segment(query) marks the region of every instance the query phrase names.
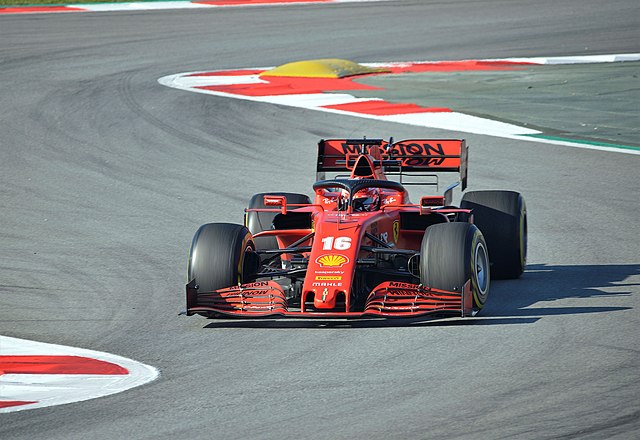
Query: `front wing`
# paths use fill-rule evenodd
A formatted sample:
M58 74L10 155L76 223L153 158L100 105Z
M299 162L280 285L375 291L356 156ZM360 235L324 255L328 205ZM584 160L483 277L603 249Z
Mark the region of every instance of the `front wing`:
M201 314L206 315L218 314L233 317L253 318L264 317L317 318L396 317L403 318L439 314L469 316L473 314L471 286L470 280L465 284L462 292L453 292L401 282L382 282L369 294L363 312L305 310L304 305L296 309L290 309L284 292L278 283L271 281L260 281L209 292L199 292L193 282L186 285L187 303L187 315Z

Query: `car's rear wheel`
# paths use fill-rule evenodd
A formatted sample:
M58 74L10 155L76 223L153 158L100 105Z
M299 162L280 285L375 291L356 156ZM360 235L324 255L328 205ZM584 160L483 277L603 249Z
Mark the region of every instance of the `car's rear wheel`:
M260 232L272 229L272 224L277 212L247 212L245 219L245 224L251 233L254 235ZM256 194L250 199L248 209L257 209L268 208L264 203L264 196L285 196L288 204L310 204L311 202L307 195L295 193L277 192L271 193L260 193ZM253 240L258 249L278 249L277 239L273 236L267 237L258 237Z
M489 260L485 241L483 235L475 225L467 223L444 223L431 226L426 229L421 245L420 268L420 281L425 286L449 291L462 292L466 282L471 279L471 285L473 301L473 308L476 312L483 307L488 297L490 282Z
M255 252L255 246L251 234L247 228L241 225L225 223L209 223L201 226L194 236L189 254L188 269L188 281L194 280L200 292L211 291L240 284L247 281L247 277L257 272L259 259Z
M474 191L464 194L460 207L473 210L474 223L482 231L488 246L492 277L498 279L515 279L520 277L526 267L527 245L527 215L525 201L521 194L513 191L489 190L491 191Z

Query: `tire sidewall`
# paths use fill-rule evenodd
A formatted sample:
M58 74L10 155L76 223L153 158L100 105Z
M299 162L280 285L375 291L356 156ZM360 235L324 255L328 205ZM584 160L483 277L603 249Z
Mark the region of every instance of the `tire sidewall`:
M194 236L190 250L188 264L188 281L195 280L199 291L211 291L244 283L246 276L244 269L246 253L256 250L251 234L245 226L226 223L210 223L201 226Z

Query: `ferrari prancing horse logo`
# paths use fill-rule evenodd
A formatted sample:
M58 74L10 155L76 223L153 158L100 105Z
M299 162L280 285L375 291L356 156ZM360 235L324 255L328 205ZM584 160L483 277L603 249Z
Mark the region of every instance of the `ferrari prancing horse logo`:
M399 236L400 222L397 220L396 219L393 223L392 229L393 231L393 236L394 242L396 242L397 243Z

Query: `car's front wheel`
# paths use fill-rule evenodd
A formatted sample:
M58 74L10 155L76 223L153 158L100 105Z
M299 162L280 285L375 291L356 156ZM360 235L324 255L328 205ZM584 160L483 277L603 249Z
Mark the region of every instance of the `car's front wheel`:
M240 284L246 281L250 275L255 274L258 268L259 259L255 251L255 247L251 234L247 228L241 225L226 223L209 223L201 226L194 236L189 254L188 267L188 278L190 282L194 280L200 292L207 292Z
M471 279L471 285L474 311L479 311L484 305L489 294L490 278L489 260L486 243L482 234L475 225L467 223L440 223L427 228L421 244L420 269L420 281L423 286L462 293L466 282Z

